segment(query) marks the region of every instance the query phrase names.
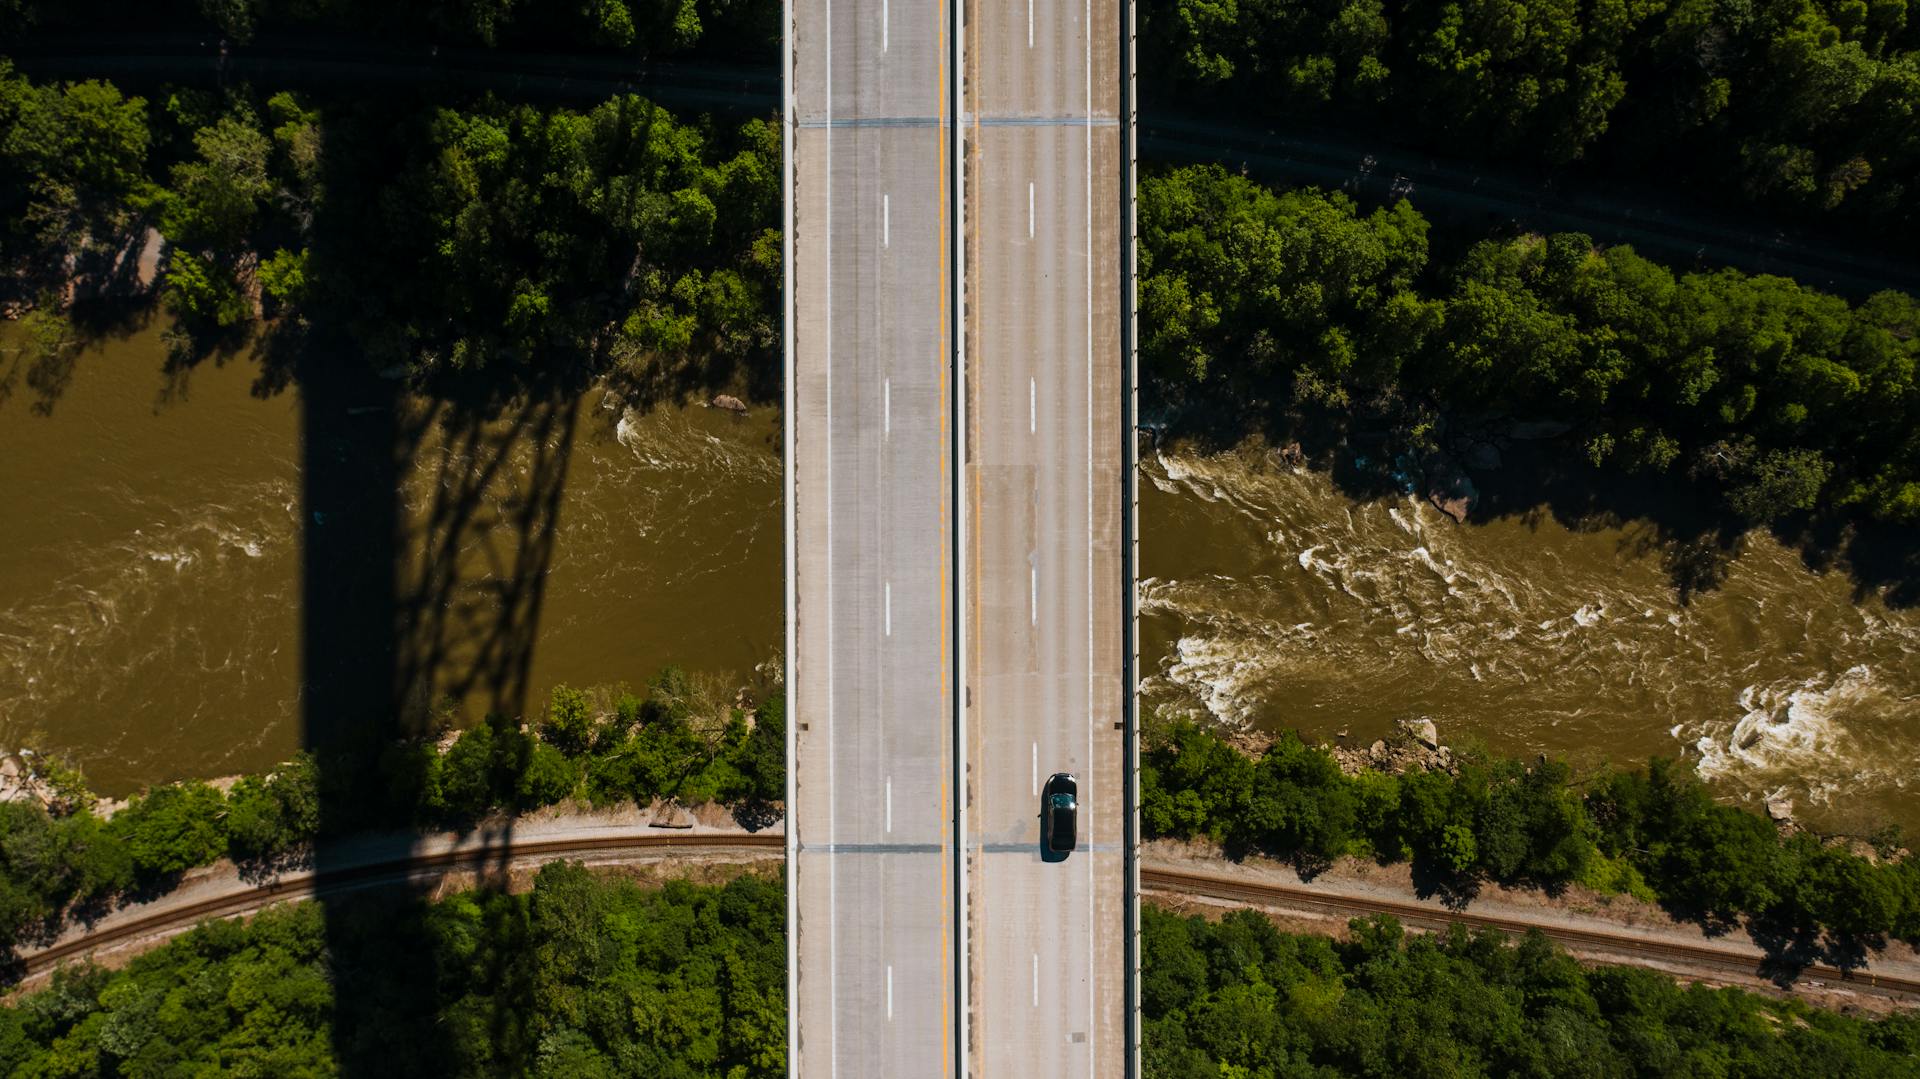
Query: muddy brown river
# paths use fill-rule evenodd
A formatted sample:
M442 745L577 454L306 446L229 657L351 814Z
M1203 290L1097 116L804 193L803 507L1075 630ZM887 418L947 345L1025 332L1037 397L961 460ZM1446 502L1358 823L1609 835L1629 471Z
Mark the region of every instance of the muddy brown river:
M1246 725L1299 727L1312 737L1371 741L1403 714L1431 715L1444 736L1472 735L1503 754L1562 754L1580 766L1682 756L1732 797L1790 797L1802 815L1826 827L1861 830L1890 819L1920 829L1911 783L1920 772L1920 611L1853 602L1853 585L1843 574L1809 574L1796 554L1760 534L1751 536L1723 586L1680 605L1657 550L1647 552L1635 527L1571 532L1549 514L1462 526L1413 496L1362 503L1339 493L1325 473L1292 468L1258 447L1210 456L1170 449L1144 458L1141 488L1144 699L1153 705Z
M43 746L71 755L100 790L118 794L148 782L265 768L302 746L302 542L327 533L327 521L305 528L299 389L256 395L257 365L244 358L200 365L182 378L167 378L156 326L80 355L70 384L43 416L23 379L0 407L0 489L10 510L0 516L0 747ZM531 424L524 412L489 424L452 423L423 402L402 402L400 426L419 433L403 468L394 590L413 607L396 629L409 694L430 709L452 703L468 716L519 698L541 699L553 683L641 682L665 663L744 682L781 647L782 554L778 410L762 407L743 417L697 405L627 412L600 392ZM475 675L521 664L511 679Z
M1911 782L1920 771L1920 612L1855 601L1847 578L1809 574L1793 552L1753 536L1722 587L1679 604L1657 553L1643 553L1635 528L1570 532L1547 515L1462 527L1412 497L1358 503L1326 478L1251 449L1211 456L1166 449L1145 458L1141 486L1144 701L1241 725L1299 726L1311 737L1369 740L1407 713L1432 715L1446 736L1472 735L1502 753L1561 753L1581 765L1682 755L1732 798L1788 797L1819 824L1852 830L1890 819L1920 828ZM305 518L300 391L256 394L257 367L243 358L166 378L156 329L87 351L47 416L22 384L0 407L0 556L0 746L40 745L71 754L102 790L265 767L302 745L302 544L332 526ZM738 681L779 653L782 585L778 414L763 407L743 417L699 406L627 411L597 391L573 407L463 424L422 402L401 402L398 426L410 431L393 564L406 691L425 709L451 698L465 715L540 699L553 683L637 682L667 662Z

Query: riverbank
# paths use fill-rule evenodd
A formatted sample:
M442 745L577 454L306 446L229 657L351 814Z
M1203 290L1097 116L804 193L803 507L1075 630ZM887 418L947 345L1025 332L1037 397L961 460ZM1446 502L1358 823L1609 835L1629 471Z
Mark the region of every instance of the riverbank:
M1657 758L1642 768L1613 768L1578 780L1561 761L1500 759L1468 745L1442 750L1429 725L1408 726L1400 771L1382 771L1286 732L1253 753L1192 722L1159 720L1143 731L1140 819L1147 838L1205 838L1236 854L1258 853L1291 860L1308 876L1349 857L1409 867L1419 889L1464 905L1491 882L1556 892L1576 886L1633 896L1713 932L1746 931L1777 957L1816 956L1844 967L1896 940L1920 941L1920 861L1903 847L1897 830L1881 832L1871 841L1817 836L1794 825L1716 802L1689 771Z
M10 838L0 850L0 944L8 948L57 936L71 922L89 923L118 907L166 894L195 869L228 859L258 879L309 866L324 869L334 843L411 828L479 830L492 821L562 804L595 809L663 804L655 813L661 824L696 823L669 819L670 806L726 803L745 827L777 820L785 789L785 697L777 686L756 697L721 696L677 669L667 668L638 696L618 686L587 691L556 687L543 713L529 723L497 714L450 737L384 741L366 731L355 741L293 758L268 774L243 776L224 790L198 780L151 788L107 816L79 772L53 758L29 757L30 772L0 804L0 831Z

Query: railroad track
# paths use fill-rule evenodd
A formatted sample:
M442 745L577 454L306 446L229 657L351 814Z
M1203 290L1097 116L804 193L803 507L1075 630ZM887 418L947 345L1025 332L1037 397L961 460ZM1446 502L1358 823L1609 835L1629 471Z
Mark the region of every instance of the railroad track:
M517 842L507 846L443 851L302 874L103 926L83 936L22 956L20 973L31 979L66 961L144 937L181 932L203 920L237 916L281 902L324 897L406 881L426 871L494 868L505 862L589 856L619 850L704 849L785 849L783 835L666 835L648 834L560 838ZM1768 976L1758 957L1708 946L1645 940L1627 934L1545 925L1480 913L1441 911L1425 905L1387 899L1333 895L1315 888L1143 865L1140 876L1143 891L1225 900L1251 906L1305 910L1345 917L1376 913L1392 915L1411 926L1436 930L1455 923L1519 936L1536 927L1558 943L1572 948L1667 962L1748 979ZM1814 964L1799 969L1796 975L1893 997L1920 1001L1920 980Z
M1251 881L1240 878L1143 866L1140 873L1142 890L1219 899L1255 906L1308 910L1338 915L1389 914L1410 925L1434 930L1453 924L1492 929L1515 936L1537 928L1554 941L1575 949L1633 956L1650 961L1664 960L1698 970L1716 970L1744 978L1772 978L1759 956L1701 945L1646 940L1631 935L1543 924L1484 914L1435 910L1430 906L1385 899L1338 896L1304 886ZM1898 998L1920 999L1920 980L1878 974L1865 970L1845 970L1828 965L1812 964L1796 969L1795 979L1813 979Z
M705 834L701 835L634 835L561 838L515 842L506 846L451 850L348 866L335 870L308 871L255 887L157 911L147 917L132 918L22 956L22 975L30 979L68 960L143 937L182 931L204 920L237 916L280 902L323 897L405 881L427 870L485 869L521 859L578 857L615 850L785 848L783 835Z

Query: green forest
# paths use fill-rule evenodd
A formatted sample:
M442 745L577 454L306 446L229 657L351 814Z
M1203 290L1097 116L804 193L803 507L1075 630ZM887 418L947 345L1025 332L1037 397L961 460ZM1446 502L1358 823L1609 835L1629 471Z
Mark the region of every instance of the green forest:
M784 895L779 882L746 875L720 887L671 882L659 890L596 877L574 863L545 866L526 895L469 892L430 904L369 901L273 908L246 922L211 922L117 970L68 966L47 986L0 1007L0 1070L18 1077L224 1073L259 1075L335 1074L729 1077L784 1075L786 1062ZM1920 1019L1905 1015L1870 1021L1733 990L1682 986L1649 969L1583 967L1536 934L1516 943L1486 932L1408 937L1391 918L1352 922L1345 940L1283 934L1261 915L1239 910L1213 923L1143 908L1143 1064L1149 1077L1254 1076L1706 1075L1740 1077L1912 1075L1920 1051Z
M599 52L631 59L652 59L687 53L705 47L723 52L762 53L778 45L778 6L739 0L428 0L416 3L380 3L373 0L169 0L135 5L124 0L0 0L0 33L83 32L107 25L121 31L212 31L239 45L262 33L304 35L319 32L384 44L409 41L500 50Z
M1845 951L1895 938L1920 941L1920 859L1892 856L1902 845L1897 831L1876 836L1877 861L1803 831L1784 837L1760 814L1717 801L1689 768L1658 758L1643 769L1608 768L1577 783L1565 763L1546 759L1531 765L1474 751L1456 755L1457 771L1343 774L1331 753L1287 731L1256 759L1188 719L1156 721L1144 737L1141 761L1141 821L1146 836L1204 837L1235 851L1291 857L1311 869L1343 856L1406 863L1461 892L1483 879L1555 890L1572 883L1657 901L1677 915L1720 928L1739 924L1792 939L1825 938Z
M1689 477L1737 520L1752 525L1811 511L1831 511L1908 524L1920 521L1920 299L1889 290L1854 305L1782 278L1733 271L1677 273L1622 246L1601 248L1579 233L1482 239L1445 265L1430 259L1429 223L1405 200L1366 212L1344 195L1309 189L1275 191L1216 167L1203 165L1149 175L1140 191L1142 367L1163 407L1236 411L1240 428L1257 427L1269 413L1306 404L1345 414L1396 412L1409 439L1418 444L1441 412L1544 416L1572 422L1589 461L1622 472L1673 473Z
M688 805L716 801L752 811L785 798L785 698L774 692L750 714L706 700L683 671L669 667L639 693L555 688L545 715L530 729L499 715L461 733L443 753L432 740L341 747L322 755L304 754L268 775L242 777L227 793L194 780L151 788L104 820L78 774L51 764L45 777L59 794L47 807L35 801L0 802L0 944L9 947L72 916L104 910L120 899L165 891L187 870L226 857L243 866L269 868L304 855L315 840L365 831L410 828L459 829L495 812L525 812L573 799L595 808L667 797Z
M1548 1076L1890 1077L1912 1075L1920 1064L1920 1019L1908 1014L1870 1021L1727 989L1677 986L1667 975L1640 968L1583 967L1536 933L1514 943L1489 931L1410 936L1390 917L1353 921L1344 940L1285 934L1255 912L1238 910L1214 922L1143 908L1143 1072L1154 1077L1365 1076L1393 1077Z
M1920 19L1904 0L1659 0L1587 4L1550 0L1151 0L1141 5L1141 71L1154 73L1158 104L1275 122L1355 125L1456 157L1561 165L1578 160L1588 172L1688 184L1710 205L1735 200L1784 219L1839 219L1898 248L1920 233Z
M460 108L409 99L325 101L291 93L170 89L151 101L98 81L35 85L0 64L0 267L18 298L41 300L30 320L26 383L44 396L56 396L81 339L56 311L61 290L76 278L110 297L123 286L149 226L167 238L161 300L176 324L167 334L176 363L190 363L265 326L252 348L280 383L310 354L357 353L369 366L506 394L532 386L575 388L600 375L624 379L637 392L672 391L676 379L719 379L740 368L771 382L779 285L779 133L758 119L730 131L679 118L637 96L615 97L585 111L511 103L485 95Z
M202 1075L319 1076L331 1074L577 1077L643 1076L676 1079L785 1075L786 1056L785 900L781 883L746 874L716 888L673 881L656 890L596 877L575 862L543 866L530 893L469 892L430 904L377 899L274 907L245 922L212 921L115 971L90 966L62 968L50 986L0 1008L0 1072L13 1077Z

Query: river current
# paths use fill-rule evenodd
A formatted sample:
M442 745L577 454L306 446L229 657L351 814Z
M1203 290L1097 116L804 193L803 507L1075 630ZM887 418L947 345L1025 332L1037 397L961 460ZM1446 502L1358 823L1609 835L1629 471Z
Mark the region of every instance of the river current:
M70 385L44 407L21 379L0 414L0 612L0 749L40 746L72 756L99 790L117 795L149 782L266 768L302 747L302 544L311 532L304 526L300 390L260 391L257 366L243 358L167 376L156 327L89 349L76 360ZM780 651L782 547L778 409L760 407L743 416L697 404L631 412L596 390L571 409L523 409L492 422L454 423L423 402L402 400L400 427L419 433L402 465L392 572L402 612L395 629L409 694L427 708L453 707L467 716L539 702L554 683L639 683L668 662L739 684Z
M1325 473L1287 465L1277 454L1253 445L1214 455L1168 448L1145 458L1141 485L1143 686L1146 705L1263 727L1298 727L1311 737L1371 741L1402 715L1432 716L1444 736L1471 735L1502 754L1562 754L1580 766L1680 756L1727 794L1751 800L1782 796L1824 827L1863 828L1892 819L1920 828L1910 784L1920 772L1920 610L1890 610L1875 597L1859 603L1845 574L1810 574L1797 555L1760 533L1750 536L1722 587L1679 602L1656 545L1637 526L1571 530L1546 513L1463 526L1412 495L1362 503L1340 493Z
M1679 755L1732 798L1788 797L1819 824L1857 830L1891 818L1920 829L1910 785L1920 772L1920 613L1857 600L1844 574L1809 574L1794 552L1754 535L1721 587L1679 603L1655 545L1636 526L1570 530L1547 514L1462 526L1412 496L1360 502L1256 445L1220 454L1166 448L1144 458L1141 485L1144 706L1365 742L1413 712L1503 753L1564 755L1583 767ZM169 377L156 329L88 349L45 412L22 384L0 406L0 748L40 745L69 754L110 794L152 782L267 767L301 746L302 542L326 531L303 519L300 390L262 391L256 366L242 358ZM407 400L398 427L418 432L402 465L394 572L410 690L427 707L520 709L554 685L639 681L667 662L738 682L779 653L782 617L779 416L766 406L741 416L696 404L631 411L600 390L560 410L463 425Z

